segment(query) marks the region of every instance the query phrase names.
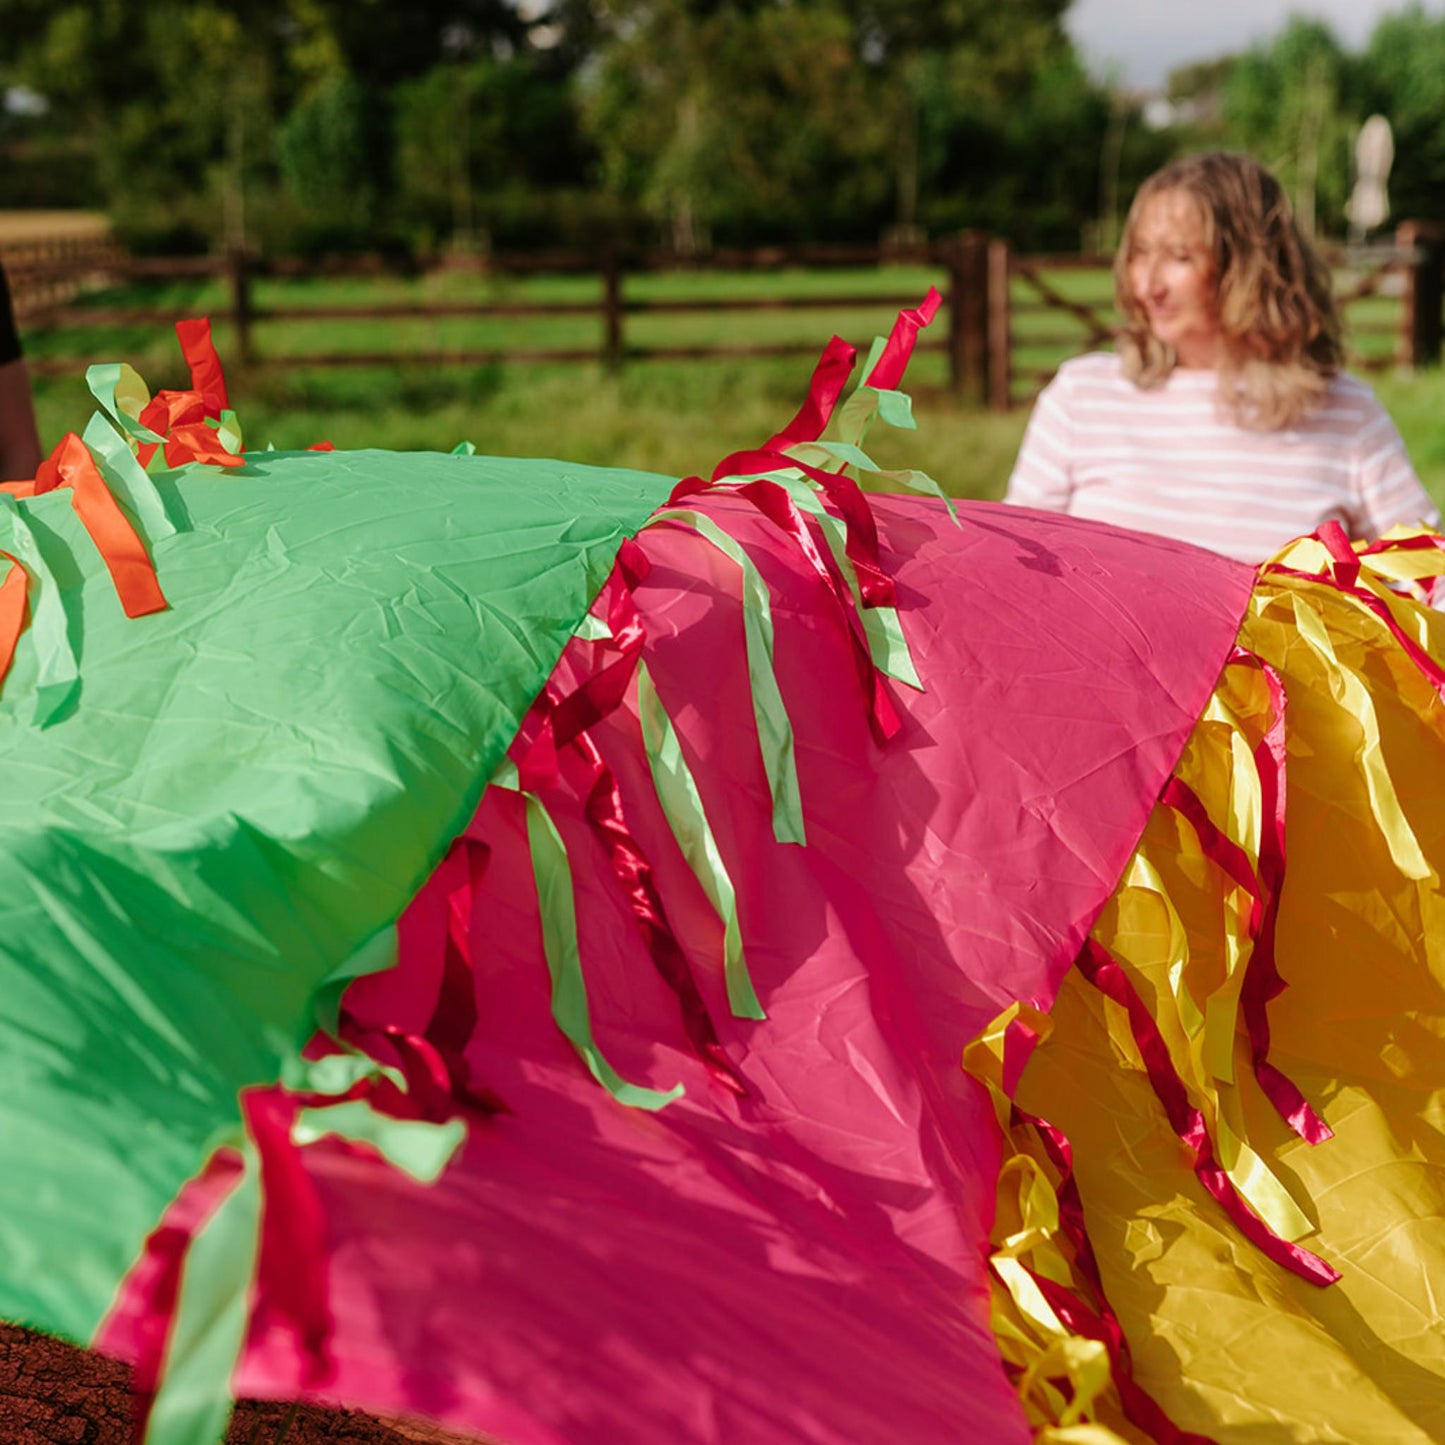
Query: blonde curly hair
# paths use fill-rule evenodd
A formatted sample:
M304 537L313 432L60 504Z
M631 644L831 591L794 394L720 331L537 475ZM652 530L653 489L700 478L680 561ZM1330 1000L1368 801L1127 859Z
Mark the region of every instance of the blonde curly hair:
M1289 428L1321 403L1342 360L1341 324L1332 296L1329 271L1296 223L1281 185L1268 170L1248 156L1215 152L1187 156L1166 166L1144 181L1133 201L1114 262L1116 300L1123 322L1116 339L1126 375L1143 389L1161 385L1178 361L1172 347L1154 336L1127 274L1136 228L1149 201L1169 191L1187 196L1197 205L1211 256L1220 341L1219 394L1222 406L1240 425L1263 431Z

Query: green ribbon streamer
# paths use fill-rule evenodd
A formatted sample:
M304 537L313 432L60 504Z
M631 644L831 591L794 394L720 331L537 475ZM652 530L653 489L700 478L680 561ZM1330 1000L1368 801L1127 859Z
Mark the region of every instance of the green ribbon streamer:
M583 641L600 641L612 639L612 630L604 620L589 612L584 614L574 630L574 636Z
M900 486L933 496L943 503L955 525L960 525L954 501L930 475L915 469L886 470L879 468L855 443L819 441L799 444L788 449L786 454L804 463L830 470L839 470L833 463L842 462L846 468L851 468L856 480L868 482L881 490L895 490Z
M78 679L78 666L69 638L67 620L60 591L17 505L15 497L0 492L0 549L17 557L29 576L28 603L30 618L28 632L35 649L36 663L35 702L32 717L35 727L44 727L74 694Z
M177 530L156 487L135 456L124 438L98 412L93 414L81 438L92 453L108 485L139 523L151 541L174 535Z
M860 374L863 378L838 413L837 433L842 442L860 447L875 417L896 429L917 430L917 425L913 416L911 396L898 390L876 388L867 383L886 346L886 338L875 337L866 362Z
M866 384L859 384L840 410L838 431L841 439L860 444L875 417L896 429L917 430L917 425L913 416L911 397L906 393L896 390L875 388Z
M240 455L244 448L243 433L240 421L233 409L223 409L219 420L210 423L216 431L224 449L232 455Z
M422 1184L434 1184L467 1136L467 1126L461 1117L439 1122L395 1118L378 1111L367 1097L301 1108L291 1130L291 1140L302 1147L329 1136L371 1147L394 1167ZM310 1060L297 1053L284 1062L280 1078L288 1091L340 1098L363 1080L385 1078L406 1093L405 1074L355 1049Z
M144 1445L194 1445L223 1439L232 1406L231 1381L245 1345L250 1313L250 1296L259 1263L262 1202L259 1156L249 1138L233 1134L222 1142L241 1151L243 1166L241 1178L191 1243L185 1257L177 1305L161 1379L148 1422ZM389 1118L361 1099L300 1110L291 1137L301 1147L328 1136L372 1147L386 1162L423 1184L434 1184L466 1138L467 1126L460 1118L439 1123ZM298 1086L322 1093L342 1093L360 1079L379 1072L400 1081L401 1075L355 1053L309 1062L297 1056L286 1067Z
M133 367L122 362L89 365L86 374L87 385L104 410L124 433L138 441L160 445L164 438L140 422L124 408L123 402L130 399L139 411L150 400L148 388Z
M837 413L836 432L841 441L860 447L879 409L879 390L866 384L866 379L871 375L879 360L886 345L886 338L876 335L864 365L859 374L860 382ZM911 424L911 406L908 418Z
M294 1054L283 1062L279 1080L289 1092L341 1096L366 1079L385 1078L406 1093L406 1076L398 1069L381 1064L364 1053L348 1047L347 1052L326 1055L318 1059L307 1059L301 1054Z
M638 662L638 706L645 750L661 807L684 856L724 926L724 968L729 1004L735 1016L760 1020L767 1018L753 987L744 956L735 889L710 826L697 785L683 755L676 730L659 697L646 666Z
M812 484L801 478L780 473L773 478L788 490L800 508L816 519L838 566L849 587L863 624L871 656L878 669L890 677L919 691L924 690L896 609L889 607L864 608L853 562L846 555L846 525L827 511Z
M423 1184L431 1185L438 1179L467 1136L466 1124L459 1118L437 1123L421 1120L396 1119L378 1113L364 1098L327 1106L300 1110L291 1135L302 1146L328 1136L370 1146L393 1166Z
M896 429L917 430L911 398L906 392L869 386L866 381L859 384L837 413L837 441L808 443L789 449L789 453L812 465L826 465L831 458L854 468L860 481L865 477L892 490L898 486L935 496L942 501L956 525L960 525L953 501L932 477L919 470L882 470L862 450L862 443L875 417ZM865 378L871 374L886 344L885 339L879 336L874 341L861 375Z
M711 518L696 510L668 507L655 513L649 524L672 519L690 527L740 568L746 653L755 724L772 802L773 833L779 843L806 843L803 812L796 763L794 734L776 676L774 656L774 630L768 588L744 548Z
M317 1027L330 1037L338 1037L340 1029L340 1006L343 995L352 982L360 977L385 971L395 966L398 960L398 937L394 922L380 929L349 957L339 964L318 984L312 999L312 1012ZM309 1023L303 1025L309 1038Z
M160 1383L148 1421L144 1445L203 1445L223 1438L232 1407L230 1381L245 1342L249 1312L249 1295L259 1259L261 1207L259 1158L249 1140L231 1141L242 1152L244 1169L240 1180L192 1242L185 1258L175 1316Z
M680 1084L667 1093L627 1083L604 1057L594 1038L579 950L572 873L564 842L541 800L534 794L524 792L528 837L539 904L544 949L552 984L552 1010L555 1021L596 1078L620 1103L651 1111L659 1110L685 1092Z

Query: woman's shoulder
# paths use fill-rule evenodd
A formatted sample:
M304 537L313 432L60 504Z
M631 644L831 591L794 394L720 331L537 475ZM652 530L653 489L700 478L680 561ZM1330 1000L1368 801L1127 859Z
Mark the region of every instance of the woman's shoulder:
M1367 381L1349 372L1341 370L1335 373L1321 403L1308 417L1317 425L1331 431L1357 431L1368 426L1388 414Z
M1132 384L1125 378L1120 359L1114 352L1095 351L1071 357L1061 363L1046 389L1051 398L1063 401L1082 399L1098 399L1102 394L1125 389L1132 389Z
M1081 382L1108 382L1125 380L1121 359L1117 353L1110 351L1093 351L1070 357L1059 366L1056 376L1070 384Z

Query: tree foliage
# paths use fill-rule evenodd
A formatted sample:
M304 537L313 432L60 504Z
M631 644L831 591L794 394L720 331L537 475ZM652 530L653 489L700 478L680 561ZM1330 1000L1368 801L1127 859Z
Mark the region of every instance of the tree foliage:
M1389 185L1393 213L1400 218L1437 218L1445 208L1445 17L1429 16L1416 6L1380 19L1362 59L1361 112L1385 114L1395 134L1395 158Z
M1193 118L1169 131L1143 125L1138 103L1087 74L1063 29L1066 0L412 0L5 0L0 86L24 84L51 102L44 122L0 121L0 161L26 152L69 157L34 193L52 204L66 175L77 203L106 205L134 233L168 245L187 234L204 245L483 244L595 241L606 227L696 250L717 242L849 238L985 227L1034 247L1066 247L1103 236L1137 180L1183 145L1224 145L1251 150L1279 172L1303 216L1327 231L1341 230L1357 126L1374 110L1390 118L1399 141L1391 191L1396 215L1433 213L1445 191L1445 21L1416 7L1383 18L1363 55L1348 55L1326 25L1296 18L1254 49L1184 67L1171 78L1170 97ZM25 203L26 170L15 166L9 203Z
M1358 128L1357 71L1330 28L1322 22L1293 17L1272 41L1244 53L1229 71L1224 83L1223 118L1226 137L1238 148L1253 152L1278 175L1306 229L1339 229L1351 183L1351 147Z

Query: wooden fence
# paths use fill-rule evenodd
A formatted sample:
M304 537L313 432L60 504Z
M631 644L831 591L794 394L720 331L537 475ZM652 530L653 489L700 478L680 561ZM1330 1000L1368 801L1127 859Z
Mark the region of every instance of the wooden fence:
M101 237L22 247L0 243L22 324L27 331L112 325L170 325L175 310L86 304L78 298L94 287L141 279L222 278L229 298L223 316L233 325L234 362L264 366L455 365L598 360L612 368L642 358L759 357L816 351L814 340L745 345L638 345L628 338L628 321L647 314L760 310L831 310L914 305L919 296L845 292L679 299L649 298L628 294L628 280L640 274L681 267L675 258L652 254L553 252L491 256L474 265L483 274L594 273L600 282L596 299L560 302L503 300L409 301L389 305L257 305L254 282L260 278L396 274L397 265L372 256L316 265L292 261L260 262L250 257L134 258ZM1095 272L1091 293L1105 294L1111 259L1100 255L1021 255L1000 238L966 233L924 249L897 251L869 247L783 248L715 252L691 270L869 267L896 261L936 268L945 291L946 323L919 344L946 352L950 387L960 396L1001 411L1032 397L1054 370L1021 362L1024 348L1064 356L1108 343L1114 324L1110 303L1068 295L1067 275ZM1440 362L1445 225L1407 221L1391 243L1341 252L1332 257L1344 285L1337 298L1346 310L1368 297L1391 292L1398 301L1396 321L1357 321L1354 336L1391 333L1393 347L1351 357L1353 365L1422 367ZM260 352L255 329L261 322L589 316L599 320L597 344L588 346L450 350L430 354L362 351L275 355ZM70 370L72 363L39 359L36 370ZM1047 316L1067 324L1041 331L1031 318Z

